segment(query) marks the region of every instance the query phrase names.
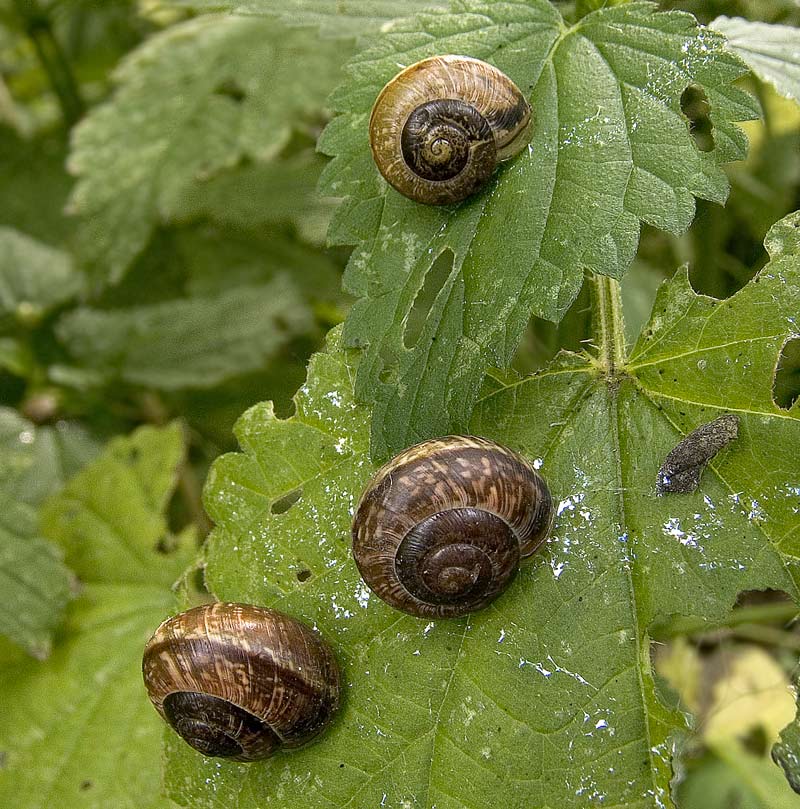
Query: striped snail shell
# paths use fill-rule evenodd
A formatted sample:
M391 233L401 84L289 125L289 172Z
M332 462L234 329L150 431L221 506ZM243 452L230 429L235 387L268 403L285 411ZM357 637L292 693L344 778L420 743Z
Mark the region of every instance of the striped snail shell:
M407 67L384 87L373 106L369 126L369 138L373 156L381 175L400 193L418 202L434 205L444 205L460 202L477 191L494 172L499 162L515 156L526 146L530 138L531 108L518 87L498 69L482 61L465 56L443 55L428 58Z
M159 714L188 744L205 755L247 762L267 757L280 747L297 747L309 741L325 727L337 708L339 695L339 670L330 647L306 625L278 611L246 604L220 602L196 607L163 621L145 647L143 659L143 675L148 695Z
M471 436L448 436L413 445L382 467L370 481L357 507L352 527L354 559L365 582L380 598L397 609L419 617L455 617L483 608L505 589L516 574L520 559L531 555L544 542L552 521L552 500L546 483L527 461L513 451L491 441Z

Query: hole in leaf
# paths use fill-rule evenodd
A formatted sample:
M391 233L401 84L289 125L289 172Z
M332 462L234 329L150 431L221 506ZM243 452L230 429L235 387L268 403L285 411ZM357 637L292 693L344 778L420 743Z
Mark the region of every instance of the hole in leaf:
M689 130L699 151L708 152L714 150L713 127L710 117L710 104L704 90L699 85L689 84L681 95L680 104L682 112L689 122Z
M382 365L382 369L378 375L379 380L385 384L391 384L397 381L398 377L399 361L393 349L390 345L384 343L381 347L380 352L380 357Z
M439 293L452 272L455 258L452 250L446 250L436 258L427 273L423 286L416 296L412 307L407 317L403 337L403 342L406 348L412 348L418 341L424 329L433 306Z
M793 338L785 342L779 358L773 383L773 389L772 393L774 402L783 409L789 410L800 396L800 338Z
M93 782L90 780L83 780L80 785L80 789L81 791L85 791L93 787Z
M273 502L270 508L271 513L276 515L284 513L299 500L302 495L302 487L295 489Z
M241 103L246 97L246 93L236 81L232 79L226 79L217 86L214 91L215 94L227 97L237 103Z
M311 571L305 568L304 568L297 571L296 576L299 582L303 582L307 581L312 575Z

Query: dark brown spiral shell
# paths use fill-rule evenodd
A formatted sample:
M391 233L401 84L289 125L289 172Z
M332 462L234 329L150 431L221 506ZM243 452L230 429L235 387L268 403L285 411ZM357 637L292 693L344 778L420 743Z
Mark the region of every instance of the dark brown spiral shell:
M531 555L545 539L552 521L552 500L546 483L524 458L495 442L471 436L446 436L410 447L380 469L369 483L357 507L353 523L353 554L363 579L378 596L397 609L419 617L455 617L483 608L505 589L516 574L520 559Z
M339 703L339 671L331 648L306 625L275 610L245 604L220 602L192 608L163 622L145 647L142 666L147 693L159 713L192 747L207 755L247 762L267 757L281 746L297 747L311 740L327 725Z
M431 57L407 67L383 88L372 109L369 128L370 144L375 162L382 175L400 193L418 202L439 205L459 202L477 191L493 174L499 162L515 156L527 145L530 137L531 110L525 98L513 82L494 66L470 57L446 55Z

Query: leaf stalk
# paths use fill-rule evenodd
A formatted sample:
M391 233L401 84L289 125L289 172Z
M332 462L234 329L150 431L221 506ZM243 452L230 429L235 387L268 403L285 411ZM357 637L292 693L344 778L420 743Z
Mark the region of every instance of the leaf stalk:
M610 277L592 273L589 278L591 288L593 319L593 341L597 349L596 361L603 372L612 376L623 367L626 361L625 331L620 284L617 280Z
M70 128L81 118L85 110L85 104L78 85L66 55L53 30L51 21L46 12L39 7L37 0L13 0L15 9L22 22L27 35L33 45L40 63L58 100L65 124Z

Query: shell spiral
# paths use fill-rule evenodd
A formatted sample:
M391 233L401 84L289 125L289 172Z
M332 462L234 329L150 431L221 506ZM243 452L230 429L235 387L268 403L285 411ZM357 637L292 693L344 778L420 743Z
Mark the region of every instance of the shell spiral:
M522 456L494 442L471 436L451 436L427 441L406 450L381 468L369 483L357 507L353 523L353 555L363 579L376 594L393 607L419 617L455 617L483 608L505 589L516 574L520 559L531 555L545 539L552 523L552 500L545 481Z
M384 87L373 106L369 127L370 144L375 162L382 175L400 193L418 202L436 205L457 203L476 192L494 172L498 163L519 153L530 138L531 109L520 90L505 74L485 62L465 56L446 55L431 57L407 67Z
M163 621L145 647L142 666L147 693L158 712L191 746L206 755L249 761L265 758L281 746L297 747L312 739L326 726L339 704L339 671L331 648L306 625L275 610L244 604L219 602L196 607Z

